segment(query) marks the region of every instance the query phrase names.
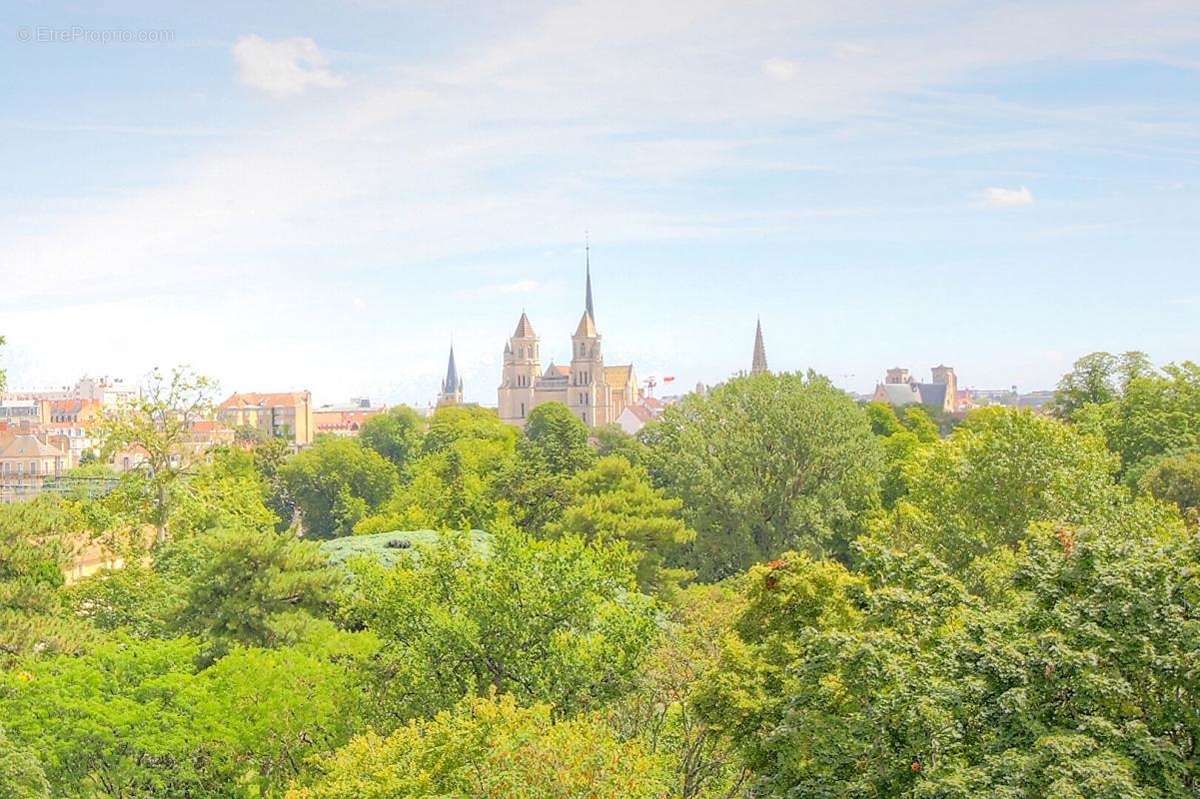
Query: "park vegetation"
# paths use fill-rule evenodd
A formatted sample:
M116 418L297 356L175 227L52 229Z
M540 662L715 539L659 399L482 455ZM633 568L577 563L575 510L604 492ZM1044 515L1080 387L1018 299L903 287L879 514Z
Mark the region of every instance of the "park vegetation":
M992 406L949 421L915 408L857 403L816 373L744 376L670 406L635 438L613 428L589 431L563 405L539 405L522 431L475 406L441 408L427 418L403 406L368 420L358 438L321 438L303 452L244 435L233 445L197 453L181 428L207 407L211 383L183 370L151 380L156 389L104 422L109 450L138 445L156 459L103 495L49 496L0 508L0 799L385 799L449 797L556 799L747 799L751 797L1164 799L1200 796L1200 368L1191 362L1157 368L1142 354L1086 355L1062 381L1052 415ZM367 554L330 560L328 540L398 531L430 531L399 542L386 559ZM98 541L121 565L68 581L74 549Z

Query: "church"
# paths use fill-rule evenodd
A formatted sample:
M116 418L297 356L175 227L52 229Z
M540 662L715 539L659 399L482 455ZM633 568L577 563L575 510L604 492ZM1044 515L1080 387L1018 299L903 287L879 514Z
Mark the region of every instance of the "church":
M539 354L539 339L526 315L523 311L514 332L504 348L502 378L498 391L498 413L502 420L521 427L534 407L547 402L562 402L589 427L598 427L615 421L625 408L641 399L633 364L605 365L602 350L602 338L597 328L593 303L589 258L586 267L586 288L585 309L571 340L572 354L569 366L550 364L543 372Z

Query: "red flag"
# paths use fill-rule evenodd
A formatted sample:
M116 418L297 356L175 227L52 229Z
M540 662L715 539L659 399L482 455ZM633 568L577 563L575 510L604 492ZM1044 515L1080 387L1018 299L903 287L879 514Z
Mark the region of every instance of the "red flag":
M663 379L664 384L665 383L674 381L675 377L673 376L667 376L663 377Z

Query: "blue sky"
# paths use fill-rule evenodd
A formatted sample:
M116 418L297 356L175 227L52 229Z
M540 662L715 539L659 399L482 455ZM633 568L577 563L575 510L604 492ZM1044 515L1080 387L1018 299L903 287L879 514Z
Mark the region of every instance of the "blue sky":
M679 386L718 381L749 364L755 318L761 315L772 368L821 370L847 389L867 391L889 366L955 365L964 386L1045 388L1088 350L1144 349L1160 362L1200 357L1200 5L1193 0L814 2L535 2L41 3L16 1L0 9L0 333L8 338L3 360L13 386L59 385L85 372L137 378L152 367L186 362L232 390L312 389L320 403L356 396L423 404L432 400L453 340L470 400L494 404L502 347L524 308L541 336L543 357L565 359L582 304L583 238L590 231L598 323L611 361L633 361L641 375L674 375ZM89 41L116 31L157 42Z

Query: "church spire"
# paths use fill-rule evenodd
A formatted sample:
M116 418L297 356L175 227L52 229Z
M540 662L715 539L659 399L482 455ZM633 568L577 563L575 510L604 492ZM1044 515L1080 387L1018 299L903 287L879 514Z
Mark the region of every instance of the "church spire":
M450 344L450 362L446 366L446 378L442 383L442 394L450 395L462 391L462 378L458 377L458 368L455 364L454 359L454 344Z
M585 306L587 314L591 316L594 320L595 316L594 311L592 289L590 275L590 240L585 232L585 258L586 280L586 295Z
M757 319L755 339L752 359L751 374L760 374L769 372L763 338L761 323L761 319Z

